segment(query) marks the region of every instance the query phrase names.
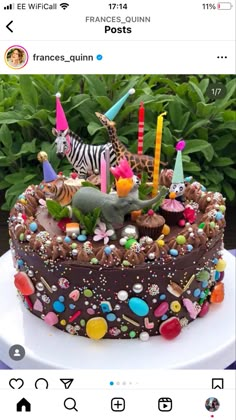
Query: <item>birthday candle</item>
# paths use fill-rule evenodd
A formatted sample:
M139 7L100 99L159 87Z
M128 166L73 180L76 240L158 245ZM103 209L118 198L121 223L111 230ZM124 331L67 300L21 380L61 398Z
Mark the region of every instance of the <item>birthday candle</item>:
M100 174L101 176L101 192L106 193L107 193L107 167L105 158L103 154L102 153L101 160Z
M143 102L140 102L139 113L138 130L138 148L137 153L140 155L144 154L143 153L143 145L144 127L144 120L145 110L143 104Z
M106 169L106 187L108 190L110 183L110 152L108 147L105 148L105 153ZM110 191L105 191L108 192Z
M154 169L153 172L153 183L152 196L153 196L157 195L158 191L159 171L160 164L161 146L162 139L163 121L163 116L167 114L166 113L165 111L164 113L160 114L157 119L156 141L155 146Z

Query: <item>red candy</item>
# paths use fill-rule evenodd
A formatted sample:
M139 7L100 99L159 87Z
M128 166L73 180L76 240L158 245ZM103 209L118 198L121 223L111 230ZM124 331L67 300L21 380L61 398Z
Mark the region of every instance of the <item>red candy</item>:
M159 331L162 336L166 339L169 340L173 339L179 335L181 331L181 325L177 317L172 317L167 320L163 322L160 326Z
M198 316L201 317L203 317L208 313L210 305L208 301L205 301L202 306L201 309L201 310Z
M13 277L15 278L14 282L15 286L24 296L28 296L32 295L35 291L34 285L28 276L25 272L19 272Z

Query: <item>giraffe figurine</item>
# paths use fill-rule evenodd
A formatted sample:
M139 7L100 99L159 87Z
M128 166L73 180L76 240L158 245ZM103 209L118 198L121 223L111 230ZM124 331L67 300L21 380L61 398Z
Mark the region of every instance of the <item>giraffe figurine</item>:
M117 165L121 159L126 158L130 166L135 174L140 174L145 171L148 175L148 179L153 179L154 162L154 158L150 156L146 155L140 155L131 153L121 142L117 136L117 132L114 121L110 121L106 116L100 113L96 112L96 115L101 123L108 129L109 139L112 145L114 151L116 155ZM161 162L163 165L167 165L165 163Z

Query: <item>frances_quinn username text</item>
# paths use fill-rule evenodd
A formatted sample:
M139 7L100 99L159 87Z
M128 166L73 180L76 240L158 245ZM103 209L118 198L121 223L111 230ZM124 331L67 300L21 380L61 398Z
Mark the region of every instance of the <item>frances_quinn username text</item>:
M54 62L55 61L67 62L72 63L70 62L87 61L93 61L95 57L93 55L79 54L74 54L69 56L61 55L52 55L54 54L47 55L43 54L38 54L34 53L32 57L33 57L33 61L42 61L46 62L50 61Z

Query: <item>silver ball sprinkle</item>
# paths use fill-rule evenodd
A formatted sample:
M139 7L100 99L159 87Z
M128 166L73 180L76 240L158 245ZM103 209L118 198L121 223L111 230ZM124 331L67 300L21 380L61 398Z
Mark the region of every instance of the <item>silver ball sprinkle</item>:
M56 285L52 285L51 288L53 292L56 292L57 290L57 286Z
M40 247L40 251L43 252L45 251L45 247L43 245Z
M77 249L73 249L72 251L72 255L75 256L79 255L78 254L78 250Z
M114 310L120 310L120 305L116 304L114 308Z
M44 290L44 286L41 282L37 282L36 285L36 289L39 291L43 291Z
M71 235L72 239L76 239L77 238L77 234L76 233L72 233Z
M127 237L122 237L119 241L120 245L123 246L125 245L127 241Z
M34 276L34 272L31 270L29 270L27 274L28 274L29 277L33 277Z
M45 315L43 313L41 316L41 319L44 319L45 317Z
M151 252L153 253L149 253L148 256L148 257L150 260L154 260L155 258L155 253Z
M30 241L31 237L31 235L29 234L27 235L26 236L26 240L29 241Z
M136 226L132 225L128 225L124 227L121 232L121 237L125 237L125 236L129 238L129 239L133 238L131 239L138 239L139 234L138 233L138 228L137 230Z
M46 240L45 244L46 246L50 246L51 245L51 241L50 240Z
M134 284L132 290L136 293L141 293L143 289L143 285L139 283L135 283L137 284Z
M56 239L56 240L58 243L62 243L62 241L63 241L61 236L58 236Z

